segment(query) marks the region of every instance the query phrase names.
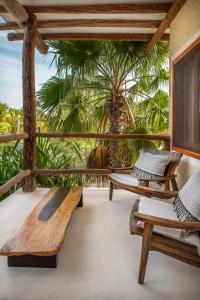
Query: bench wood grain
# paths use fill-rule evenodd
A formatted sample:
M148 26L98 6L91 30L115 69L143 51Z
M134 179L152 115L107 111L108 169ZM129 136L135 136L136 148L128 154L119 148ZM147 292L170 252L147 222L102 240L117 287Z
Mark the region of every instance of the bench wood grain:
M57 255L61 248L64 241L66 231L74 209L79 205L82 200L82 187L74 187L69 189L63 188L52 188L40 201L22 225L6 243L0 250L0 255L9 256L21 256L26 255L45 256L52 256Z

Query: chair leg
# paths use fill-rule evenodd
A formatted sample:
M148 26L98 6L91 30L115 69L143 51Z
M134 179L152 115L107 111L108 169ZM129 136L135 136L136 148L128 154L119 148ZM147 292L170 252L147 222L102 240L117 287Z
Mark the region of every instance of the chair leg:
M178 186L175 178L172 178L171 181L172 186L173 190L174 191L178 191Z
M112 201L113 191L114 186L112 182L110 182L109 196L109 200Z
M170 189L170 181L168 180L167 179L164 183L164 190L169 191Z
M144 181L143 184L144 187L149 187L149 181Z
M144 280L146 269L148 258L149 251L150 247L151 240L153 228L153 225L151 224L145 223L144 226L143 234L142 245L141 257L140 264L139 275L138 282L141 284L145 283L144 282Z

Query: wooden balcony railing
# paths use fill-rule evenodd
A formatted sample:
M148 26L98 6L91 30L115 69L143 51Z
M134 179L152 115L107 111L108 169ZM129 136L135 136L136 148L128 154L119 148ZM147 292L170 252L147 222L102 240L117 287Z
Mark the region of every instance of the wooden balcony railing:
M0 136L0 143L5 143L13 141L17 141L22 139L26 139L30 136L28 134L24 132L25 133L16 134L12 134Z
M163 149L170 150L170 135L163 135L156 134L152 135L146 134L114 134L82 133L44 133L38 132L34 135L37 137L44 138L70 138L91 139L110 140L114 140L118 141L123 140L141 140L163 141ZM30 170L30 169L21 171L15 176L6 183L0 187L0 196L5 193L15 185L23 179L31 175L33 179L36 175L55 176L74 174L90 174L103 175L107 175L111 173L111 169L103 169L85 168L79 169L81 168L73 169L35 169ZM22 139L28 139L29 135L26 133L22 133L20 134L16 134L0 136L0 143L5 143Z
M28 176L31 175L31 170L25 170L21 171L15 176L9 180L4 184L1 186L0 187L0 196L9 191L9 190L23 179Z
M157 140L170 142L170 137L169 135L159 134L149 135L151 134L114 134L104 133L106 134L98 133L66 133L62 132L52 133L43 133L40 132L36 133L37 138L38 137L55 138L82 138L80 139L87 138L93 138L107 140Z

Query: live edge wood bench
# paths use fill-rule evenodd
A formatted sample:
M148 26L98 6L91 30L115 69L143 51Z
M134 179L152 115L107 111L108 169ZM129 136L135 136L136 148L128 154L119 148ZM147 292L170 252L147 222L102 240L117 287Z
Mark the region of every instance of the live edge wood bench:
M26 219L22 225L0 250L0 255L8 256L8 266L21 267L31 267L52 268L56 268L58 254L63 244L67 228L74 210L77 206L81 207L83 205L82 192L82 187L74 187L72 188L52 188L43 197L39 202L31 213Z

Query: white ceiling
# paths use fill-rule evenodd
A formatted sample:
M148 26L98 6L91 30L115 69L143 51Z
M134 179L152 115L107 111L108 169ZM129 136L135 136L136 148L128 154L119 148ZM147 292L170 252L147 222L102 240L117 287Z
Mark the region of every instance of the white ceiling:
M60 19L64 20L71 19L108 19L137 20L162 20L166 13L143 14L82 14L48 14L36 14L38 20L56 20ZM57 1L53 0L20 0L18 1L24 5L36 5L40 6L55 5L76 5L99 4L123 4L127 3L131 4L138 3L167 3L174 2L171 0L134 0L130 1L116 0L70 0L61 0ZM107 27L102 28L98 27L67 27L69 28L39 29L41 33L101 33L154 33L156 29L148 28L127 28L113 27L115 28ZM0 15L7 21L14 21L11 15L5 13ZM169 30L165 31L169 33Z

